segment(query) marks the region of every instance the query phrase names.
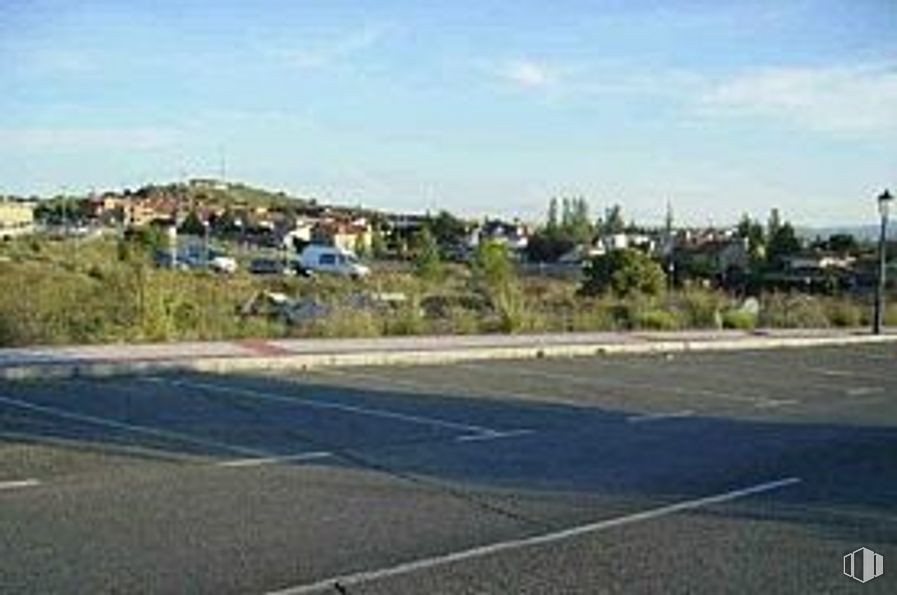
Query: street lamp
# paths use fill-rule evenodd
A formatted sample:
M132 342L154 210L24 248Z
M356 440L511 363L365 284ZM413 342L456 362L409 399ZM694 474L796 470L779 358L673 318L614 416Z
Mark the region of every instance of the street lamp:
M884 298L886 278L886 241L888 217L893 197L887 189L882 194L877 197L878 208L881 219L880 235L879 240L879 266L875 297L875 307L873 325L873 334L880 334L883 326L884 312Z

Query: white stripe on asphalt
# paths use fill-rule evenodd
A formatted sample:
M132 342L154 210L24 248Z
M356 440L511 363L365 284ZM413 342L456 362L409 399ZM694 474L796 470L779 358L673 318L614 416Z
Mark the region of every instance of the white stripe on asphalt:
M551 395L532 393L518 390L506 391L477 387L474 392L459 390L458 386L438 380L429 380L425 383L406 379L390 378L369 373L349 372L342 370L322 368L314 369L315 374L327 375L365 381L374 381L394 387L406 388L431 394L437 391L442 394L451 394L465 397L476 396L496 397L505 399L510 398L555 403L579 407L583 407L583 402L573 399L567 399Z
M612 388L629 389L658 390L688 396L705 396L726 401L745 402L754 404L768 400L762 397L727 393L701 388L683 388L673 385L657 385L644 382L620 381L602 377L587 377L574 374L547 372L543 370L533 370L512 366L512 375L516 374L542 378L583 385L593 388L603 385ZM488 373L497 374L503 372L492 367L479 364L465 363L455 365L460 368L483 371Z
M246 456L261 457L269 457L272 453L249 448L228 444L209 439L199 438L177 432L127 423L85 414L81 414L54 407L36 404L8 397L0 396L0 403L53 416L96 425L104 426L121 430L164 438L229 451Z
M795 405L800 404L800 401L793 399L764 399L756 402L754 406L761 409L766 408L774 408L791 405Z
M852 377L857 374L853 371L843 370L826 368L812 367L805 367L804 369L810 372L817 373L821 375L835 377Z
M470 442L487 441L513 437L524 435L532 434L534 431L530 429L517 429L519 430L497 431L459 436L454 440L457 442Z
M684 410L662 413L653 413L637 415L633 415L626 418L626 422L633 423L650 422L670 419L674 419L692 416L696 413L690 409L684 409Z
M857 388L852 388L845 391L848 396L862 396L874 394L879 394L884 392L884 388L880 387L855 387Z
M0 490L9 490L23 488L28 487L32 487L40 485L41 481L34 479L27 479L23 480L4 481L0 482Z
M654 519L685 511L693 510L711 505L718 504L786 487L798 483L802 479L795 477L789 477L698 499L688 500L619 517L612 518L559 531L525 538L496 543L434 557L421 559L381 569L354 573L343 576L337 576L311 583L287 588L269 593L269 595L300 595L333 589L335 582L345 587L385 578L401 575L493 554L529 547L548 544L588 534L600 532L613 528Z
M292 462L314 460L333 456L333 453L325 451L317 451L290 455L250 458L225 461L219 462L214 465L224 467L250 467L281 463L286 462Z
M355 406L338 403L287 396L281 394L240 387L227 386L213 383L166 379L165 382L177 386L183 386L234 394L313 408L327 409L418 424L486 434L499 431L495 429L434 418L396 412L387 410Z

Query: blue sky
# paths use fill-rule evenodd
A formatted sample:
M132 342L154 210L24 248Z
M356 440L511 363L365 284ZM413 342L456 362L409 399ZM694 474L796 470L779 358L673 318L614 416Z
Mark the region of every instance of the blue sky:
M114 188L218 173L223 154L228 178L344 203L413 210L446 208L469 215L497 214L539 218L552 195L585 195L597 211L617 201L637 221L660 221L669 199L681 223L728 223L745 211L763 217L775 205L797 223L815 225L867 222L875 217L874 198L883 186L897 187L897 5L893 0L699 1L389 1L155 1L103 2L4 0L0 10L0 192L32 194Z

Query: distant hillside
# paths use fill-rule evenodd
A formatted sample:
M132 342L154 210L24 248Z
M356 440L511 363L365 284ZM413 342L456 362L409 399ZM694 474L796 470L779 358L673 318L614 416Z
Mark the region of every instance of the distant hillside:
M844 226L822 227L817 228L809 227L800 227L796 228L796 233L801 237L812 240L818 236L823 238L827 238L832 235L837 234L848 234L854 236L857 240L867 242L873 242L878 240L880 229L878 225L855 225L853 226ZM888 229L888 238L897 240L897 221L892 221Z
M276 208L302 206L316 203L313 199L294 197L282 191L271 191L239 183L224 182L212 179L194 179L185 184L175 183L164 185L148 185L133 191L131 195L141 197L166 196L173 197L188 204L192 203L203 204L215 204L228 207Z

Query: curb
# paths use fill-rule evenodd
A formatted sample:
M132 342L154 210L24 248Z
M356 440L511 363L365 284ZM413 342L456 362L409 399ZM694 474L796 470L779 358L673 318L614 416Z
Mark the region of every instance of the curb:
M694 339L676 340L664 339L640 343L562 343L541 345L536 341L531 346L494 346L436 349L373 350L304 354L257 356L213 356L184 360L166 359L154 360L45 362L0 367L0 380L61 379L83 377L94 378L174 372L224 373L269 370L301 370L329 367L416 365L506 359L525 359L579 357L626 354L630 355L693 352L710 352L892 343L897 342L897 335L855 335L849 336L786 337L752 336L733 339Z

